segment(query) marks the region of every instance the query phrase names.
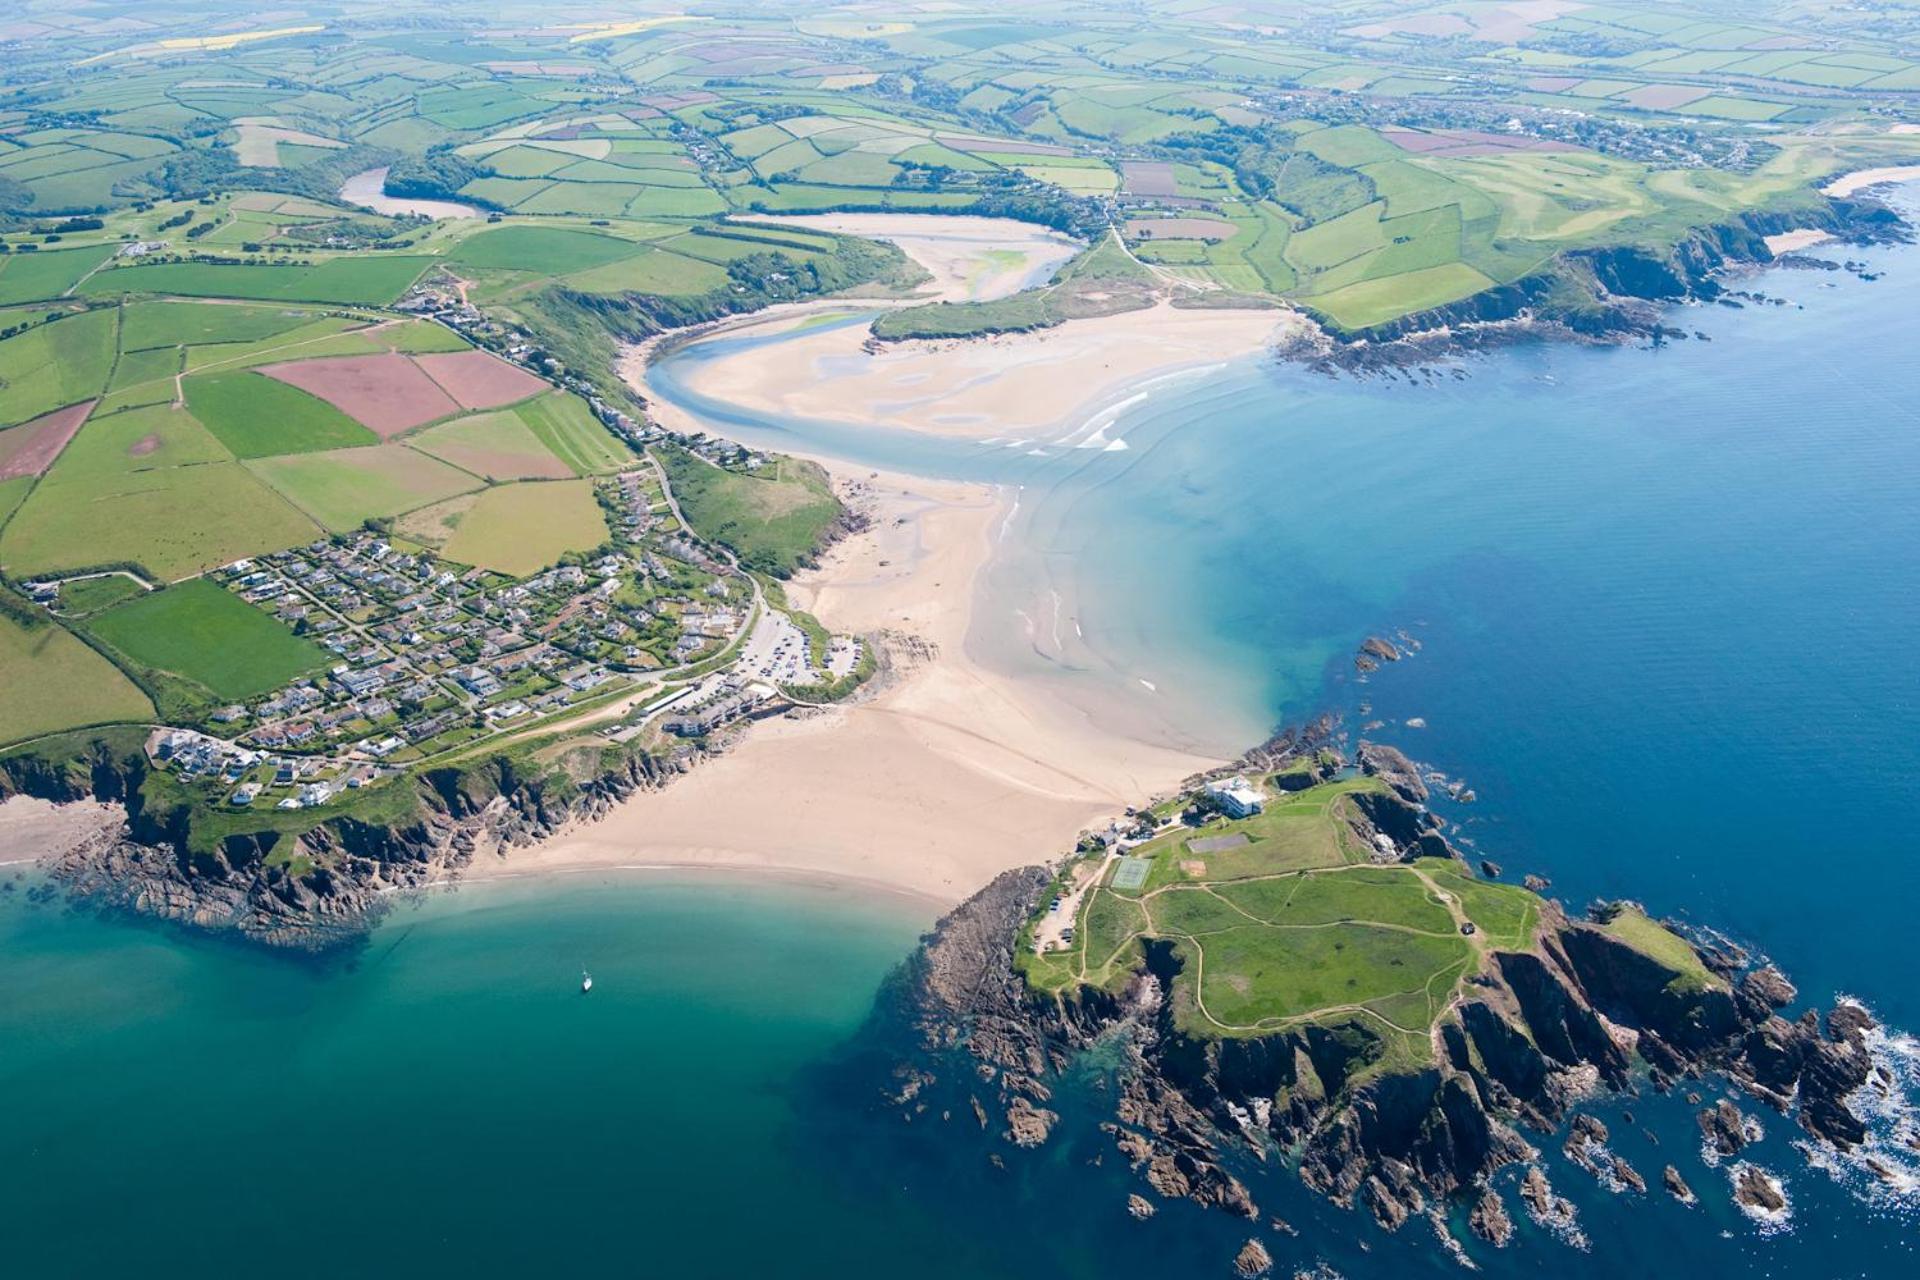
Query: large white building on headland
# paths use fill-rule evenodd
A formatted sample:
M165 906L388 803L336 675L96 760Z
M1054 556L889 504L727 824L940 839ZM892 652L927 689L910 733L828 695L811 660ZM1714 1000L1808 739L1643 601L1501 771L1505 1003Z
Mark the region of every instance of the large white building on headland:
M1264 808L1264 799L1260 791L1241 775L1208 783L1204 791L1232 818L1247 818L1261 813Z

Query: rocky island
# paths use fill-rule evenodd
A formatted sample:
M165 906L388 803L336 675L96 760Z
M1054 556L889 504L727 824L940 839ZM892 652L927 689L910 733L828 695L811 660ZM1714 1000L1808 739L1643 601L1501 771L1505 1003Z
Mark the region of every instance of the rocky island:
M1609 1128L1582 1104L1645 1090L1702 1092L1714 1080L1795 1121L1810 1149L1849 1153L1868 1137L1856 1100L1894 1086L1868 1045L1874 1019L1851 1001L1789 1017L1798 992L1781 972L1729 943L1684 936L1630 902L1598 903L1579 916L1537 892L1474 874L1433 817L1423 772L1394 748L1363 741L1346 753L1327 724L1283 735L1238 762L1233 777L1203 779L1178 798L1137 814L1131 828L1089 841L1062 868L1009 871L938 923L909 969L911 1003L927 1060L910 1069L923 1084L943 1071L974 1079L999 1113L1006 1139L1022 1147L1045 1142L1060 1119L1048 1106L1063 1074L1095 1046L1120 1046L1123 1058L1104 1131L1150 1191L1261 1222L1253 1171L1280 1164L1337 1205L1363 1208L1390 1231L1423 1216L1454 1250L1446 1212L1457 1206L1483 1241L1505 1247L1516 1211L1572 1243L1583 1242L1573 1205L1553 1190L1537 1148L1557 1140L1570 1162L1612 1190L1644 1192L1652 1180L1687 1205L1695 1194L1676 1167L1641 1172L1609 1149ZM1731 1098L1699 1110L1708 1156L1735 1161L1757 1129ZM1786 1209L1778 1178L1745 1161L1729 1168L1735 1203L1761 1219ZM1153 1202L1136 1194L1130 1211L1147 1218ZM1520 1165L1518 1182L1494 1174Z

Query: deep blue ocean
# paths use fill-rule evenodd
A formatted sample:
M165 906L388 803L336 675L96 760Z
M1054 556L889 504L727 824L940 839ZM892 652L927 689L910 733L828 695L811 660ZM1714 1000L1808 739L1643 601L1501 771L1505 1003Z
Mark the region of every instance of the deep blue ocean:
M1850 992L1894 1028L1920 1028L1920 987L1907 943L1920 913L1920 675L1920 248L1848 252L1884 275L1774 269L1747 285L1787 304L1685 308L1673 323L1708 336L1651 350L1529 346L1475 358L1435 377L1351 379L1261 361L1157 388L1106 432L1127 448L1010 450L820 424L757 422L677 394L740 438L892 469L1023 486L1010 598L1055 584L1083 641L1060 655L982 637L984 653L1068 681L1130 683L1203 741L1247 745L1267 728L1331 708L1474 788L1478 802L1446 810L1485 857L1548 877L1569 907L1617 895L1717 929L1774 958L1814 1002ZM928 921L924 908L795 885L610 876L473 888L401 910L354 966L325 972L0 898L0 1263L12 1274L361 1273L1027 1276L1223 1275L1250 1225L1179 1204L1138 1225L1122 1211L1133 1182L1101 1135L1098 1063L1063 1093L1064 1137L1038 1152L1019 1153L973 1126L962 1082L946 1081L911 1122L881 1100L902 1031L888 1013L883 981ZM1653 1096L1603 1107L1621 1153L1653 1180L1670 1160L1703 1196L1700 1208L1603 1192L1543 1143L1557 1188L1578 1203L1590 1249L1575 1251L1523 1223L1514 1248L1468 1247L1488 1274L1891 1277L1919 1271L1912 1204L1805 1164L1778 1116L1754 1159L1784 1176L1794 1209L1785 1230L1762 1231L1731 1206L1725 1172L1706 1168L1685 1101ZM1257 1228L1286 1271L1326 1262L1348 1277L1453 1271L1421 1222L1395 1236L1311 1198L1283 1174L1255 1182L1261 1204L1301 1233ZM1360 682L1350 656L1366 634L1406 631L1420 652ZM589 1002L570 995L589 956L598 982ZM673 360L653 385L675 395Z

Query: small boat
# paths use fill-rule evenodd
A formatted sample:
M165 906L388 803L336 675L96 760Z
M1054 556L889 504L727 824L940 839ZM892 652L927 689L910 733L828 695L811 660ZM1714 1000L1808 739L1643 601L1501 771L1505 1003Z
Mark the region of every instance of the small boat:
M591 991L593 985L593 981L590 973L583 969L581 983L581 993L585 994Z

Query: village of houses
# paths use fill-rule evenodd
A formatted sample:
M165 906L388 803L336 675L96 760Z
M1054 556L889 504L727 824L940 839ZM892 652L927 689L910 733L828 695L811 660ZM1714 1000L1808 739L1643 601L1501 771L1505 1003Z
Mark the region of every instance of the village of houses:
M620 548L583 564L562 564L522 580L450 564L424 552L400 550L373 532L324 541L228 565L208 576L333 654L337 663L253 702L218 709L207 730L157 729L148 741L150 755L180 781L217 789L229 807L309 808L408 767L524 729L577 719L604 719L606 736L621 743L646 732L699 740L742 718L791 706L789 692L848 677L862 656L859 642L839 637L816 656L804 631L787 615L764 604L752 580L687 537L675 521L655 515L660 483L648 467L601 481L601 498L620 533Z
M250 703L229 705L212 714L207 730L161 727L148 736L148 755L179 781L211 789L231 808L309 808L441 755L564 720L615 720L601 732L620 743L646 732L699 740L740 719L793 706L792 692L847 681L864 658L862 642L837 636L819 653L791 617L765 605L753 580L691 538L672 513L661 475L650 463L604 478L595 485L620 549L586 564L562 564L521 580L400 549L371 531L236 562L206 575L334 654L337 663ZM664 431L613 406L590 381L538 347L529 332L485 315L431 276L394 308L445 325L475 344L582 398L605 427L640 450L663 438L717 466L748 473L765 466L765 456L720 438ZM26 584L38 603L56 608L60 580Z

